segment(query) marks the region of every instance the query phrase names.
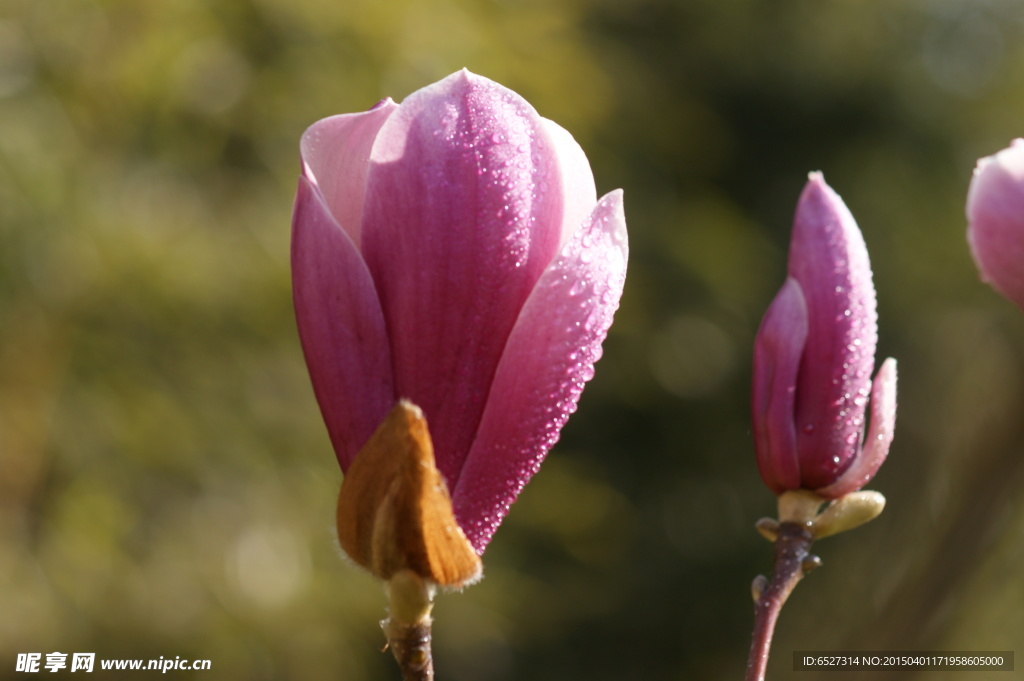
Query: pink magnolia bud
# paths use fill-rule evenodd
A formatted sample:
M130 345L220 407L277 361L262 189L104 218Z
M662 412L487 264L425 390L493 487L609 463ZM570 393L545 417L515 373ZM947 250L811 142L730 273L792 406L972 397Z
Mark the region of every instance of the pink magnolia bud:
M983 279L1000 293L1024 309L1024 140L1016 139L1009 147L992 156L979 159L968 192L966 211L968 220L967 236L972 254Z
M478 553L482 553L503 516L557 439L597 361L623 287L628 249L621 190L597 199L592 172L582 149L564 129L540 116L522 97L496 83L463 70L410 95L400 106L388 99L366 112L327 117L311 126L300 141L303 166L294 210L292 251L293 289L299 334L315 392L341 467L345 470L401 397L420 407L429 425L436 464L450 492L456 520Z
M857 224L839 196L827 185L820 173L812 173L799 200L791 240L787 280L767 311L755 340L753 368L752 415L757 459L762 479L775 494L803 488L825 498L836 498L860 488L872 478L884 460L893 437L896 406L896 361L886 360L872 383L877 332L876 298L867 250ZM865 440L865 413L870 398L871 420Z

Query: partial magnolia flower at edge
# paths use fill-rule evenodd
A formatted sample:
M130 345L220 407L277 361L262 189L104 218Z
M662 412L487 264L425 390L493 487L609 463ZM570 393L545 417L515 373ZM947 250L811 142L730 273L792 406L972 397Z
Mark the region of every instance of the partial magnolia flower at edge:
M337 115L314 124L302 138L303 170L293 218L293 287L299 332L315 392L342 468L347 474L363 447L400 398L423 411L441 479L450 492L454 515L476 553L482 554L496 527L556 439L591 375L621 295L628 251L621 190L597 199L588 161L569 133L539 115L518 94L464 70L409 96L400 106L387 100L365 113Z
M886 359L873 382L871 378L877 334L876 303L867 251L859 229L842 200L828 187L820 173L812 173L798 204L791 243L788 278L766 313L755 341L752 398L752 416L758 465L764 482L778 495L788 490L806 489L825 499L834 499L859 489L873 477L887 455L894 433L896 402L896 362ZM865 412L870 397L871 417L865 440Z
M967 237L971 252L983 280L991 285L994 289L1024 310L1024 139L1015 139L1008 148L978 161L969 187L966 205L968 224Z

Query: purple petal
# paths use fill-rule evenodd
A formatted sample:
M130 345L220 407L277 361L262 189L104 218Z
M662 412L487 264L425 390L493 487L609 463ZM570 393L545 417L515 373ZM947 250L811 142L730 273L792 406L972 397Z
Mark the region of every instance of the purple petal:
M556 148L538 114L517 94L487 79L462 71L409 96L382 127L372 152L363 219L363 252L379 293L392 346L397 393L422 407L431 425L438 467L453 486L478 426L498 361L524 301L558 250L563 221L563 196Z
M371 277L362 258L349 237L335 221L311 178L304 176L300 178L293 216L292 251L293 295L299 334L315 393L342 469L346 470L355 455L385 417L395 402L388 340L383 317Z
M840 197L826 185L820 173L812 173L799 201L790 248L789 274L799 282L807 304L808 331L807 344L799 372L796 407L797 449L804 488L813 489L829 484L849 466L859 447L874 361L877 333L876 301L867 249L854 219Z
M1024 309L1024 140L1018 139L1008 148L991 157L980 160L973 176L967 198L968 239L972 254L984 280L1003 295Z
M620 189L602 198L587 221L542 276L526 304L505 349L487 403L480 428L452 496L457 520L478 553L482 553L507 510L558 438L560 430L576 406L583 384L593 376L593 368L620 298L625 276L628 244Z
M897 372L896 359L890 358L885 361L874 379L871 396L871 421L867 436L860 453L847 470L833 483L823 488L815 490L818 495L827 498L836 498L860 489L873 478L887 456L894 434L896 414Z
M799 460L797 454L794 416L797 375L808 334L807 307L799 284L794 278L789 277L767 310L756 337L753 362L752 418L757 460L762 479L771 490L777 494L801 487Z
M345 230L357 248L360 244L360 232L364 201L366 178L372 146L380 128L398 106L387 98L368 111L359 113L335 115L316 122L305 131L300 142L301 156L334 218Z

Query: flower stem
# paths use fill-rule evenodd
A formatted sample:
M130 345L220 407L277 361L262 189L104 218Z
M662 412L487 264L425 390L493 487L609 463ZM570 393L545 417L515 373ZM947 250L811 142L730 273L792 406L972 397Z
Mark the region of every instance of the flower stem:
M818 558L808 553L813 539L808 523L783 522L778 525L778 536L774 543L775 549L774 573L770 581L764 584L763 579L755 580L755 621L745 681L764 681L774 628L782 607L791 592L806 573L821 563Z
M433 681L434 677L431 644L432 620L430 615L436 587L410 570L404 569L396 572L385 584L389 602L389 618L382 621L381 626L387 639L387 644L396 660L401 671L403 681Z
M416 624L404 624L389 619L382 622L382 627L385 631L390 649L397 662L402 674L403 681L433 681L434 675L431 648L431 620L427 620Z

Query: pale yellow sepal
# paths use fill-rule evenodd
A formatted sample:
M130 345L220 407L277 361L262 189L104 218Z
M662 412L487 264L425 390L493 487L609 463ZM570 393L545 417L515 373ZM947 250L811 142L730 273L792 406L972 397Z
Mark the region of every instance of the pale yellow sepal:
M421 577L411 570L403 569L395 572L385 584L385 588L388 599L390 620L395 623L408 626L429 622L436 588L433 584ZM387 627L386 621L381 625Z
M779 524L788 522L805 525L816 540L851 529L868 522L878 516L885 507L885 499L882 494L874 491L857 491L831 501L806 490L790 490L778 496L779 519L763 518L757 521L755 527L762 536L773 542L778 538Z
M817 516L819 508L826 500L812 492L805 490L789 490L778 496L779 522L791 522L801 524L809 523Z
M859 491L850 493L835 500L824 509L813 521L812 534L818 539L851 529L875 519L883 511L885 504L885 499L882 494L874 491Z

